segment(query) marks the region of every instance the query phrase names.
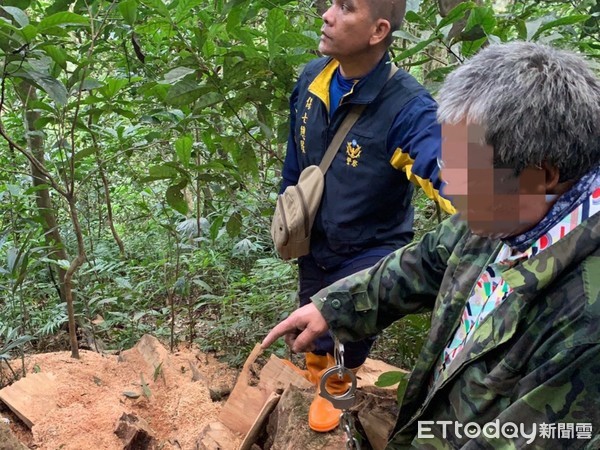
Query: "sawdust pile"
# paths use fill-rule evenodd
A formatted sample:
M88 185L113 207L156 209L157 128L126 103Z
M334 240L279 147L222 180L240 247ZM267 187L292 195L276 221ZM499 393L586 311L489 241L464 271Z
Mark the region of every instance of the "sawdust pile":
M81 351L79 360L72 359L69 352L48 353L29 356L26 363L27 373L38 371L54 374L57 393L56 406L35 422L30 434L16 419L11 426L14 432L28 447L46 450L115 450L123 448L123 443L114 433L116 423L123 413L133 413L146 421L163 449L194 449L196 440L201 430L208 424L216 421L225 400L222 396L234 387L237 372L209 355L183 348L171 355L155 338L144 336L137 346L117 356Z

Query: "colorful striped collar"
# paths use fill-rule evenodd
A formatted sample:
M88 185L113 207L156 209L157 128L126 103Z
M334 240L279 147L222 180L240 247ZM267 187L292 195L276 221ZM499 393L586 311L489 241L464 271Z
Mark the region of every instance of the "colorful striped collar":
M592 192L600 186L600 166L586 173L571 189L559 197L547 214L534 228L520 235L502 240L506 244L516 251L523 252L529 248L567 215L571 211L588 199Z

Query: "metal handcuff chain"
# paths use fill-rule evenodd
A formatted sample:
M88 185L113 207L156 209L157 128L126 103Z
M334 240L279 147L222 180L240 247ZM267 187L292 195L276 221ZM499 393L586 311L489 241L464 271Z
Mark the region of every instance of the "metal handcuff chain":
M334 356L336 365L330 368L323 373L320 383L319 395L329 401L337 409L342 410L340 421L341 426L346 435L346 450L360 450L360 444L354 435L355 430L353 417L349 410L354 404L356 399L355 396L357 385L356 374L344 366L344 345L334 336ZM337 376L341 381L346 375L350 380L350 388L344 393L340 395L333 395L327 391L327 380L333 376Z

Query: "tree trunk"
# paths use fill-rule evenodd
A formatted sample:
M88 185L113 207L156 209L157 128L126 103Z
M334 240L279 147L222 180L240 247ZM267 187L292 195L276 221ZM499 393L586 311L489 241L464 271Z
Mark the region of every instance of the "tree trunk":
M42 226L44 230L46 242L52 250L49 254L49 258L56 260L69 260L69 259L60 235L60 230L56 218L45 176L40 171L34 164L30 164L33 183L34 187L39 188L36 192L36 204L42 219ZM34 87L27 83L22 83L18 88L18 92L24 104L26 133L29 150L34 157L40 164L44 164L45 159L44 144L42 135L35 127L35 123L40 117L40 113L28 107L29 101L37 101L37 95ZM58 266L59 294L62 301L66 301L64 282L66 271Z
M71 262L70 266L65 275L65 291L69 322L69 332L72 355L73 358L79 359L78 344L75 332L76 328L74 307L73 280L74 275L84 262L86 258L84 241L76 207L76 200L74 194L71 193L69 199L69 211L77 240L78 250L78 254Z
M69 332L72 354L72 358L79 358L74 310L74 297L72 281L75 272L85 260L85 249L83 243L83 239L75 208L75 201L73 193L68 191L66 198L69 204L69 208L78 244L78 256L72 261L68 270L59 268L59 285L62 300L67 303L69 322ZM23 101L25 114L25 122L29 151L43 170L45 158L42 134L35 128L35 122L41 115L28 107L30 101L37 100L35 88L27 83L22 83L19 87L19 93ZM42 188L36 194L36 203L43 219L45 234L50 246L54 249L50 255L54 259L68 260L69 259L60 235L48 188ZM37 165L31 163L33 183L36 187L47 184L46 178Z
M124 245L114 225L111 199L109 185L107 178L104 171L103 166L100 159L97 153L96 158L100 176L103 184L106 204L107 208L107 218L113 237L119 248L120 254L123 259L125 258L126 254Z
M200 248L201 246L201 237L205 237L202 234L201 223L202 213L203 215L202 206L202 185L199 175L196 178L196 214L197 243L197 247ZM197 148L196 153L196 165L200 167L202 160L202 153L200 148ZM196 141L200 141L201 138L196 128Z

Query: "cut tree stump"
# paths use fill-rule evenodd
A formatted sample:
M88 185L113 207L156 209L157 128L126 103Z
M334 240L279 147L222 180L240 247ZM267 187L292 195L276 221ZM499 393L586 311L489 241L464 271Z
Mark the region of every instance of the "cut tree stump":
M239 450L252 450L258 441L266 449L281 450L346 449L345 437L339 430L328 433L316 433L309 429L307 421L308 409L315 395L315 386L273 354L257 376L256 361L262 352L258 343L246 361L240 373L236 384L219 416L219 421L233 431L245 437ZM357 374L358 381L357 402L352 411L356 420L361 422L357 426L376 450L383 448L394 425L397 411L396 398L396 387L380 388L373 386L382 373L394 371L407 372L403 370L380 361L368 358ZM210 447L198 447L204 449L213 449Z
M398 409L396 390L384 389L373 386L366 386L357 390L356 403L350 410L358 417L357 425L362 428L367 439L373 450L383 450L387 444L388 438L395 425Z
M213 422L215 423L208 424L202 431L196 442L195 450L221 450L236 449L239 442L239 440L228 427L219 422Z
M251 450L258 438L266 421L278 403L281 396L277 392L273 392L268 398L254 423L246 436L239 449L240 450Z
M328 433L316 433L309 428L307 422L308 410L314 397L314 390L299 389L294 386L290 386L285 391L271 416L261 442L263 450L294 450L298 449L307 450L338 450L346 449L346 435L340 428ZM398 409L395 391L369 386L357 390L355 404L350 410L353 416L356 430L368 443L363 440L363 448L371 448L375 450L383 450L387 443L388 437L394 426Z
M318 433L311 430L308 425L308 409L315 395L314 389L301 389L292 385L286 389L269 419L266 431L268 436L262 448L272 450L346 450L345 434L339 428L327 433Z
M257 344L246 361L238 378L237 382L219 416L219 421L234 431L244 436L248 433L259 416L270 395L278 390L282 391L291 384L309 389L313 385L273 354L261 371L259 381L253 385L253 377L251 373L252 366L262 352L259 344Z
M31 429L35 423L45 417L48 412L57 407L58 398L57 389L57 385L53 373L31 373L11 385L0 390L0 399Z
M168 350L164 347L156 337L146 334L138 342L133 348L122 352L119 356L119 360L127 360L131 358L135 359L137 355L141 356L146 364L146 367L140 367L140 371L144 373L145 377L145 381L149 382L155 379L162 379L166 383L165 374L172 370L169 354Z

